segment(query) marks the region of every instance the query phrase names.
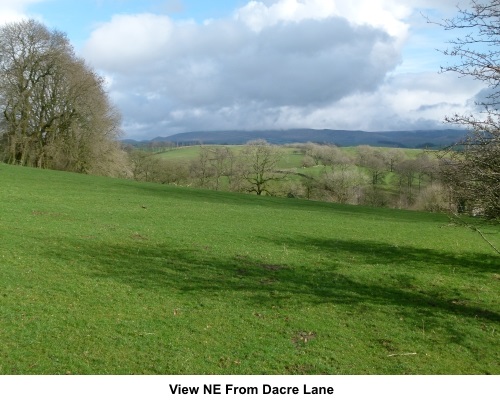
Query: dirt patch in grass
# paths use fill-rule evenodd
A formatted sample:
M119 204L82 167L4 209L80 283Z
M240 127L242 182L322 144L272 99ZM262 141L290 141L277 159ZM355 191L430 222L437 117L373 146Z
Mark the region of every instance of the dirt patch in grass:
M385 349L389 352L393 352L397 349L396 348L393 341L389 339L379 339L377 342Z
M135 240L148 240L148 238L147 237L142 235L138 233L133 233L130 237Z
M314 366L307 364L292 364L294 365L289 365L285 367L286 372L287 374L296 375L303 375L316 374L316 370Z
M292 338L292 343L298 347L299 346L306 344L311 341L315 339L316 339L317 336L315 332L311 332L301 331L295 334Z

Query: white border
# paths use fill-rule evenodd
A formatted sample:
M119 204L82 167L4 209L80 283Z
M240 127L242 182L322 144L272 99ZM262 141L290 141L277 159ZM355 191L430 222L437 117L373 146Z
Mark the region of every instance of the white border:
M99 376L2 376L0 380L0 398L2 403L11 404L91 405L110 404L199 404L254 404L258 401L263 404L290 403L297 401L319 404L335 404L342 405L367 404L394 405L409 404L422 405L443 404L464 405L486 403L496 403L500 398L500 376L494 376ZM298 387L299 394L263 394L264 384L276 387ZM225 394L226 387L257 387L258 394ZM170 387L177 384L186 387L198 387L198 394L172 394ZM335 393L322 395L304 394L304 384L310 393L313 387L333 387ZM221 395L203 394L204 385L220 385Z

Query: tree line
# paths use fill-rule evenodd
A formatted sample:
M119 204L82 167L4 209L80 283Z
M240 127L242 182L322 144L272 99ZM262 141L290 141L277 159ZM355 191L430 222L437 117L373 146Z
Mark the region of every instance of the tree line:
M198 156L190 160L169 159L162 155L129 147L132 177L136 180L220 190L327 201L349 204L359 204L383 207L410 208L437 211L448 210L453 203L445 186L441 181L440 164L434 153L422 152L411 158L401 149L392 149L361 146L355 148L354 153L333 145L322 145L311 143L290 145L286 148L270 144L264 140L254 140L241 147L221 146L200 146ZM284 168L282 162L287 158L286 149L293 150L293 156L301 158L297 168Z
M126 156L117 141L120 135L121 116L110 102L105 91L104 80L81 59L77 57L66 35L56 30L52 31L33 19L1 26L0 34L0 157L6 163L95 174L116 175L123 171L123 167L126 163Z

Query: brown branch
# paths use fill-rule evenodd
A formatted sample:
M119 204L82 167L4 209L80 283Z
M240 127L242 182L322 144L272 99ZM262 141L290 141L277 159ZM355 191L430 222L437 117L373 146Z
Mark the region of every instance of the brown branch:
M473 231L478 233L487 244L498 254L500 254L500 250L491 243L477 227L467 223L460 218L457 214L453 213L452 213L455 219L463 226Z

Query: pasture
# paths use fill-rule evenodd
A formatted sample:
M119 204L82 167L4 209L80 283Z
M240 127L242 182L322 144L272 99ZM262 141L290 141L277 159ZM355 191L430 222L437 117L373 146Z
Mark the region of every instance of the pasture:
M500 374L500 257L474 231L454 224L444 215L219 192L0 165L0 374ZM500 246L498 227L480 225L485 237Z
M166 151L155 153L160 157L164 159L169 159L173 160L190 162L196 160L199 156L200 152L203 147L211 148L224 147L230 147L236 154L240 153L243 148L241 145L207 145L205 146L188 146L173 148ZM284 145L280 147L283 154L279 167L285 169L298 168L302 168L302 161L304 157L304 153L300 149L293 145ZM415 158L423 150L417 149L400 149L409 158ZM356 155L356 147L341 147L341 150L349 156L354 158ZM387 151L394 148L379 147L378 149Z

